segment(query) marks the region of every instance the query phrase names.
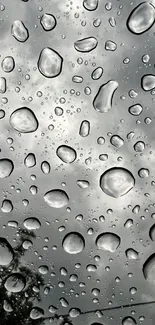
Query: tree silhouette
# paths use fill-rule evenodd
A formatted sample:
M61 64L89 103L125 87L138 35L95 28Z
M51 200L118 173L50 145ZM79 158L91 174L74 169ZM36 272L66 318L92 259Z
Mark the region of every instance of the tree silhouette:
M33 231L23 230L25 229L20 229L19 234L19 238L16 246L14 249L14 258L8 267L0 267L0 324L3 325L35 325L33 324L39 325L43 323L43 317L38 319L34 319L30 318L30 313L33 307L34 307L33 302L37 300L39 301L41 300L40 295L40 289L44 284L43 278L39 273L32 270L27 266L23 265L21 259L25 252L23 245L23 241L33 239L36 237ZM18 292L10 292L5 288L4 284L8 276L9 276L15 273L20 273L24 278L26 283L25 287L22 291ZM37 292L33 290L34 286L38 288Z

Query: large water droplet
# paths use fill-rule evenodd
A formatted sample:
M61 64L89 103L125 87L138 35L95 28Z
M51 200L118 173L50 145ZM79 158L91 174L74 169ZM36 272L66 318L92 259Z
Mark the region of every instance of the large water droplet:
M12 24L11 31L12 35L16 40L20 42L24 42L28 39L29 35L28 29L27 29L22 21L18 20L16 20L15 22L14 20L13 26Z
M58 147L56 151L57 156L65 163L69 164L70 163L74 162L76 158L77 155L75 150L71 147L64 145L62 145Z
M141 114L143 109L141 105L140 104L136 104L129 107L129 113L132 115L137 116Z
M36 164L36 158L34 154L32 153L30 153L25 157L24 162L24 163L27 168L31 168L35 166Z
M151 283L155 284L155 254L152 254L146 261L143 266L143 272L145 279L149 281Z
M55 16L54 16L51 14L46 13L42 15L40 22L42 26L45 31L50 31L55 28L55 27L57 23Z
M44 313L44 310L43 309L38 307L34 307L34 309L33 307L30 313L30 318L36 320L37 319L41 319L39 318L43 317Z
M141 84L144 91L149 91L153 89L154 87L155 89L155 75L154 75L149 74L145 75L142 77Z
M55 190L47 191L49 192L45 193L44 198L45 201L50 207L55 208L62 208L68 204L69 200L69 198L66 192L62 190L56 189Z
M0 237L0 264L1 266L5 266L9 265L12 261L14 257L13 249L12 248L8 241L4 238Z
M24 223L23 223L25 228L29 230L35 230L39 229L41 225L40 221L36 218L35 217L32 217L25 219Z
M5 159L0 159L0 178L4 178L7 177L13 172L14 166L13 162L9 159L7 159L3 158Z
M19 132L24 133L30 133L36 131L38 127L38 121L33 111L26 107L22 107L22 108L17 109L11 114L10 119L10 123L13 128Z
M88 38L81 39L75 42L74 45L75 49L80 52L89 52L96 48L98 44L98 42L96 38L92 37L88 37Z
M139 141L135 143L134 146L134 150L137 152L143 152L145 148L145 143L143 141Z
M128 259L130 259L137 260L138 256L138 252L135 250L131 248L126 250L126 255Z
M7 199L3 200L1 208L2 212L6 213L10 213L13 209L13 205L11 201L9 200L5 200Z
M145 32L153 25L155 17L155 10L153 6L148 2L142 2L131 12L127 21L127 26L131 32L135 33L136 34L141 34Z
M103 73L103 68L101 67L96 68L93 72L92 71L91 77L93 80L97 80L100 79Z
M117 44L114 42L110 40L106 41L105 45L105 49L108 51L115 51L117 48Z
M100 180L100 186L104 193L115 198L118 198L124 195L130 191L134 186L135 182L135 180L133 176L129 170L119 167L117 168L113 168L109 169L102 174Z
M118 82L111 80L104 84L99 88L99 89L94 99L93 104L94 107L96 111L101 112L99 113L104 113L110 111L112 107L112 101L114 93L118 87Z
M26 280L25 279L22 275L23 274L17 273L13 273L13 274L9 276L6 280L4 284L5 288L9 291L15 293L19 292L23 290L26 284Z
M98 0L84 0L83 3L84 8L90 11L93 11L97 9L98 5Z
M90 129L90 122L86 120L82 121L81 123L79 132L80 136L85 137L87 137L89 135Z
M132 317L125 317L122 321L122 325L133 325L137 324L136 320Z
M99 235L96 240L96 244L99 249L111 252L115 252L118 247L119 247L121 240L119 236L113 233L103 233Z
M6 91L6 79L4 77L0 77L0 93L5 93Z
M5 57L2 61L1 66L4 72L8 73L12 71L13 70L15 66L15 62L13 57L9 56Z
M51 78L58 76L61 72L62 69L63 59L60 55L59 53L52 49L47 47L48 48L45 48L41 51L38 62L38 68L40 72L44 77Z
M82 252L85 246L85 242L83 236L79 233L75 232L71 232L65 236L63 240L62 245L65 251L70 254L76 254Z

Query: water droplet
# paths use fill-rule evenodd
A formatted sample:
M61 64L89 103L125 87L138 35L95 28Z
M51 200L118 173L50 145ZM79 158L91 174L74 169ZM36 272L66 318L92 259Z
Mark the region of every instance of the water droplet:
M42 26L45 31L49 31L53 30L56 26L57 22L55 16L54 16L51 14L46 13L42 15L40 22Z
M14 38L18 41L20 42L24 42L28 39L29 35L28 29L27 29L22 21L18 20L15 20L11 28L11 33Z
M51 169L50 165L47 161L43 161L41 165L41 169L44 174L49 174Z
M75 318L79 316L81 311L79 310L81 309L76 308L72 308L71 310L70 308L69 315L70 317Z
M142 62L144 63L148 63L150 59L150 56L147 54L146 54L142 56Z
M100 180L100 186L104 193L115 198L118 198L126 194L134 187L135 181L134 177L133 176L129 170L122 168L117 167L119 168L112 168L107 170L101 175Z
M117 48L117 44L114 42L110 40L106 41L105 45L105 49L108 51L115 51Z
M88 37L88 38L81 39L75 42L74 45L75 49L80 52L89 52L96 48L98 44L98 42L96 38L92 37Z
M0 77L0 93L5 93L6 91L6 79L4 77Z
M116 21L114 17L110 17L109 20L109 24L112 26L110 27L115 27L116 25Z
M13 205L11 201L9 200L3 200L1 208L2 212L6 213L10 213L13 209Z
M116 147L119 148L123 146L124 142L124 141L121 137L117 135L113 135L110 140L111 144Z
M1 266L5 266L9 265L12 261L14 257L13 249L12 248L8 241L4 238L0 237L0 264Z
M79 135L83 137L87 137L89 135L90 131L90 122L86 120L82 121L80 126Z
M13 162L9 159L7 159L3 158L5 159L0 159L0 178L5 178L11 175L12 171L13 173L14 166Z
M32 248L33 244L32 241L28 240L24 240L23 244L22 245L25 250L28 250L31 246Z
M88 181L82 180L77 180L77 182L76 182L79 187L83 189L84 189L88 188L90 184L89 183Z
M39 273L42 273L40 274L44 275L48 273L48 267L45 265L41 265L38 269Z
M133 220L131 219L129 219L125 222L124 227L128 229L129 228L133 225Z
M5 111L1 109L0 110L0 119L4 118L5 116Z
M36 131L38 127L38 121L33 111L26 107L22 107L22 108L17 109L11 114L10 119L10 123L13 128L19 132L24 133L30 133Z
M24 163L27 168L31 168L35 166L36 164L36 158L34 154L33 153L29 153L24 160Z
M4 284L5 288L9 291L15 293L19 292L23 290L26 284L25 278L21 275L23 274L17 273L13 273L13 274L9 276L6 280Z
M150 74L146 74L148 75L144 75L141 80L141 85L144 91L149 91L153 89L154 87L155 89L155 76Z
M2 61L1 66L4 72L8 73L12 71L13 71L13 70L15 67L15 62L13 57L9 56L5 57Z
M137 260L138 256L138 252L135 250L131 248L126 250L126 255L128 259L130 259Z
M155 225L154 225L150 228L149 233L149 235L152 241L155 241Z
M95 110L101 113L104 113L110 111L112 107L112 101L114 93L118 87L118 82L111 80L101 86L98 91L95 97L93 103L93 107L94 105Z
M38 307L34 307L34 309L33 307L30 313L30 318L36 320L37 319L41 319L39 318L43 317L44 313L44 310L43 309Z
M25 219L23 225L24 223L24 227L29 230L36 230L40 228L41 227L41 223L40 222L37 218L33 217L30 217L30 218Z
M72 81L76 83L82 83L83 81L83 77L75 75L74 77L73 75Z
M85 242L83 236L79 233L75 232L71 232L65 236L63 240L62 245L65 251L70 254L76 254L81 253L85 246Z
M56 115L58 116L62 116L63 114L63 109L60 107L55 107L55 111L54 109Z
M119 247L121 240L119 236L113 233L103 233L99 235L96 240L96 244L98 248L99 249L111 252L115 252L118 247Z
M38 191L37 187L33 185L33 186L30 187L29 190L32 195L36 195Z
M134 318L130 317L125 317L122 321L122 325L133 325L137 324Z
M66 306L67 308L69 304L68 303L66 299L64 298L60 298L59 301L61 303L62 307L66 308Z
M132 12L131 12L127 21L127 26L132 33L137 34L141 34L147 31L153 25L155 17L155 12L154 8L150 3L146 2L143 2L138 5L138 6L134 8Z
M102 67L98 67L92 72L91 77L93 80L97 80L100 79L103 73L103 68Z
M141 168L138 172L139 177L143 178L147 178L149 175L149 170L145 168Z
M143 266L143 273L146 280L153 284L155 284L155 254L152 254L146 261Z
M13 221L8 221L8 224L7 224L9 227L16 228L18 227L18 223L19 222L15 221L11 220Z
M63 59L60 55L59 53L52 49L47 47L48 48L45 48L41 51L38 62L38 68L40 72L44 77L51 78L58 76L61 73L62 69Z
M134 146L134 150L137 152L143 152L145 148L145 143L141 141L137 141L139 142L136 142Z
M93 11L97 9L98 5L98 0L84 0L83 3L84 8L90 11Z
M50 191L46 193L45 192L44 199L45 201L50 207L55 208L62 208L68 204L69 200L69 198L66 192L62 190L56 189Z
M56 151L57 156L65 163L69 164L70 163L74 162L77 156L76 151L71 147L64 145L62 145L58 147Z
M94 28L95 27L99 27L101 25L101 21L100 18L98 18L94 20L93 23Z
M89 265L88 264L86 268L88 272L96 272L97 268L96 265L90 264Z
M137 116L141 114L143 110L143 108L140 104L136 104L129 107L129 113L132 115Z

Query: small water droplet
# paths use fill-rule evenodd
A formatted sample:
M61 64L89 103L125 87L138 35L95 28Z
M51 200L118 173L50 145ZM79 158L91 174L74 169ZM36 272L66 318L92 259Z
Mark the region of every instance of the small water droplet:
M27 29L22 21L18 20L16 20L12 25L11 29L11 33L12 35L16 40L20 42L24 42L28 39L29 35L28 29Z
M14 165L12 161L9 159L2 158L4 159L0 159L0 178L5 178L9 176L10 176L14 169Z
M148 75L144 75L141 80L141 85L144 91L149 91L153 89L154 87L155 89L155 75L147 74Z
M96 244L98 248L99 249L111 252L115 252L118 247L119 247L121 240L119 236L113 233L103 233L99 235L96 240Z
M89 135L90 131L90 122L86 120L82 121L80 126L79 135L83 137L87 137Z
M141 114L143 110L143 108L140 104L136 104L129 107L129 113L132 115L137 116Z
M104 113L110 111L112 107L112 101L114 93L118 87L118 82L111 80L101 86L98 91L95 97L93 103L93 107L94 105L95 110L101 113Z
M66 235L63 240L62 245L65 251L66 252L70 254L76 254L81 253L85 246L85 242L83 236L79 233L75 232L71 232Z
M5 57L2 61L1 66L4 72L8 73L12 71L13 71L13 70L15 67L15 62L13 57L9 56Z
M35 166L36 164L36 158L34 154L33 153L29 153L24 160L24 163L27 168L31 168Z
M23 225L24 223L24 227L29 230L36 230L40 228L41 227L41 223L40 222L37 218L33 217L30 217L30 218L25 219Z
M98 0L84 0L83 3L84 8L90 11L93 11L97 9L98 5Z
M103 73L103 68L102 67L98 67L92 72L91 77L93 80L97 80L101 78Z
M114 42L110 40L106 41L105 45L105 49L108 51L115 51L117 48L117 44Z
M138 252L135 250L131 248L130 248L126 250L126 255L128 259L130 259L137 260L138 256Z
M117 135L113 135L110 140L111 144L116 147L119 148L123 146L124 142L124 141L121 137Z
M55 208L62 208L68 204L69 200L69 198L66 192L62 190L56 189L50 191L46 193L45 192L44 199L45 201L50 207Z
M9 200L3 200L1 208L2 212L6 213L10 213L13 209L13 205L11 201Z
M89 52L93 50L97 47L98 43L97 39L93 37L90 37L82 39L76 41L74 44L75 49L80 52Z
M12 248L8 241L5 238L1 237L0 238L0 264L1 266L5 266L9 265L12 261L14 257L13 249Z
M47 161L43 161L41 164L41 169L44 174L49 174L51 169L50 165Z
M43 14L40 20L40 22L42 26L45 31L49 31L53 30L56 26L57 22L55 16L54 16L51 14L46 13L44 14Z
M40 72L44 77L51 78L56 77L61 73L62 69L63 59L60 55L59 53L52 49L47 47L48 48L45 48L41 51L38 62L38 68Z
M64 145L62 145L58 147L56 151L57 156L65 163L68 164L74 162L77 156L76 151L71 147Z

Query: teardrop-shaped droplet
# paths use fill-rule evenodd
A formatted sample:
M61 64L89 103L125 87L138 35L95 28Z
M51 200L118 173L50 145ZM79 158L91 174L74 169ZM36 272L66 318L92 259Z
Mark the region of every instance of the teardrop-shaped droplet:
M89 183L88 181L84 180L77 180L77 182L76 182L79 187L83 189L84 189L88 188L90 184Z
M154 75L149 74L145 75L142 77L141 84L144 91L149 91L155 88L155 75Z
M152 254L146 261L143 266L143 274L146 280L153 284L155 284L155 254Z
M108 51L115 51L117 48L117 44L114 42L110 40L106 41L105 45L105 49Z
M26 107L22 107L22 108L17 109L11 114L10 119L10 123L13 128L19 132L24 133L30 133L36 131L38 127L38 121L33 111Z
M30 218L25 219L23 225L24 223L24 227L29 230L36 230L40 228L41 227L41 223L40 222L37 218L33 217L30 217Z
M134 186L135 182L135 180L133 176L129 170L119 167L118 168L116 167L117 168L112 168L107 170L101 175L100 182L100 186L104 193L115 198L118 198L124 195L130 191Z
M136 320L132 317L125 317L122 321L122 325L133 325L137 324Z
M45 201L50 207L55 208L62 208L68 204L69 200L69 198L66 192L62 190L56 189L55 190L47 191L49 192L45 193L44 198Z
M30 318L34 320L39 319L44 316L44 310L42 308L38 307L34 307L34 309L33 307L30 313Z
M103 68L101 67L96 68L93 72L92 71L91 77L93 80L97 80L100 79L103 73Z
M2 61L1 66L4 72L8 73L12 71L13 71L13 70L15 67L15 62L13 57L9 56L5 57Z
M5 200L7 199L3 200L1 208L2 212L6 213L10 213L13 209L13 205L11 201L9 200Z
M149 235L152 241L155 241L155 224L150 228L149 233Z
M12 174L14 167L14 165L12 161L13 160L7 159L3 158L5 159L0 159L0 178L5 178L11 175L11 172Z
M57 156L65 163L69 164L70 163L74 162L77 156L76 151L71 147L64 145L62 145L58 147L56 151Z
M118 247L119 247L121 240L119 236L113 233L103 233L99 235L96 240L96 244L98 248L99 249L111 252L115 252Z
M141 34L147 31L153 25L155 18L155 10L151 3L147 2L142 2L135 8L134 8L132 12L131 12L127 21L127 26L130 31L135 34Z
M57 22L55 16L54 16L51 14L46 13L44 14L43 14L40 20L40 22L42 26L45 31L49 31L53 30L56 26Z
M98 44L98 42L96 38L92 37L88 37L88 38L81 39L75 42L74 45L75 49L80 52L89 52L96 48Z
M142 113L143 109L143 108L140 104L136 104L129 107L129 112L131 115L138 116Z
M99 113L104 113L110 111L112 107L112 101L114 93L118 87L118 82L111 80L104 84L99 88L99 89L94 99L93 104L94 107L96 111L101 112Z
M6 79L4 77L0 77L0 93L5 93L6 91Z
M138 256L138 252L135 250L131 248L130 248L126 250L126 255L128 259L137 260Z
M14 257L14 253L12 248L8 241L5 238L1 237L0 238L0 266L5 266L9 265L12 261Z
M22 275L23 274L17 273L13 273L13 274L9 276L6 280L4 284L5 288L9 291L15 293L19 292L23 290L26 284L26 280L25 279Z
M97 9L98 5L98 0L84 0L83 3L84 8L90 11L93 11Z
M85 242L83 236L79 233L75 232L71 232L65 236L63 240L62 245L65 251L70 254L76 254L81 253L85 246Z
M44 174L49 174L51 169L50 165L47 161L43 161L41 164L41 169Z
M86 120L82 121L80 126L79 135L83 137L87 137L89 135L90 131L90 122Z
M31 168L35 166L36 164L36 158L34 154L33 153L29 153L24 160L24 163L27 168Z
M41 51L38 62L38 68L40 72L44 77L51 78L58 76L61 73L62 69L63 59L60 55L59 53L52 49L47 47L48 48L45 48Z
M18 41L20 42L24 42L28 39L29 35L28 29L27 29L22 21L18 20L15 20L11 28L11 33L14 38Z
M121 137L117 135L113 135L110 140L111 144L117 148L119 148L123 146L124 142L124 141Z

